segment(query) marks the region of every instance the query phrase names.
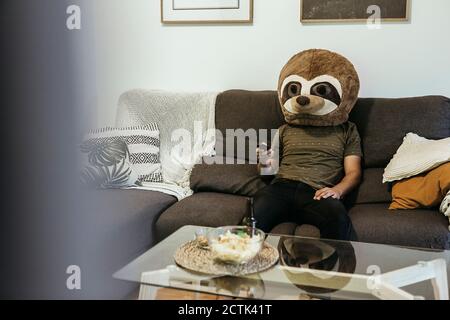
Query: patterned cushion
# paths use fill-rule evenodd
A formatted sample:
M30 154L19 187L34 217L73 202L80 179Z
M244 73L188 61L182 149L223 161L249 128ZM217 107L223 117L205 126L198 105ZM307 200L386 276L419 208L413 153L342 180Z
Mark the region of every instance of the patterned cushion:
M160 145L159 130L156 123L151 123L143 126L139 126L122 128L115 128L107 127L91 131L86 137L84 144L89 145L96 145L109 144L113 142L121 141L126 144L130 164L133 172L136 172L139 181L143 183L148 182L163 182L162 178L160 158Z
M90 139L83 142L80 147L81 151L85 156L84 163L84 167L81 172L80 176L82 184L95 188L115 188L130 187L139 184L139 180L136 172L132 170L131 164L129 160L129 151L125 142L120 140L97 140Z

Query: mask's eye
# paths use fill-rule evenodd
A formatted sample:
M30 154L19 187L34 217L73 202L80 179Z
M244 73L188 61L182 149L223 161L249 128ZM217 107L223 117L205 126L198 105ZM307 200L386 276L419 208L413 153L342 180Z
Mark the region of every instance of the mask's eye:
M327 82L322 82L315 84L311 89L311 95L313 95L318 96L333 102L338 106L341 102L341 98L336 88L331 84Z
M311 88L311 94L318 96L325 97L329 95L331 93L332 89L331 90L332 85L324 82L325 83L319 83L315 85Z
M301 93L302 85L298 82L289 82L285 87L283 94L283 98L286 100L291 99L289 98L295 97L301 95Z

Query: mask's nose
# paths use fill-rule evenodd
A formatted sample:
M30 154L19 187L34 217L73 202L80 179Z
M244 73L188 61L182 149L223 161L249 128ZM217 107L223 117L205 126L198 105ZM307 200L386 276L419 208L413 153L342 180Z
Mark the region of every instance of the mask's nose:
M310 104L310 98L305 96L298 96L296 100L298 104L302 106L306 106L306 105Z

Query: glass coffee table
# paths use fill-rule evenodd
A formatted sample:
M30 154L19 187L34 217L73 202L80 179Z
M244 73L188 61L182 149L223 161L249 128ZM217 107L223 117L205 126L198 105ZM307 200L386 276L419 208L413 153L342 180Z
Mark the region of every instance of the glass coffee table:
M186 226L180 229L114 274L114 278L141 284L140 299L152 298L158 288L167 288L228 297L248 299L302 299L306 297L316 299L431 299L449 300L448 274L450 270L450 251L444 251L355 242L338 241L269 234L265 240L279 250L280 260L270 269L250 275L214 276L192 272L177 266L174 260L174 254L180 246L195 238L195 232L202 227Z

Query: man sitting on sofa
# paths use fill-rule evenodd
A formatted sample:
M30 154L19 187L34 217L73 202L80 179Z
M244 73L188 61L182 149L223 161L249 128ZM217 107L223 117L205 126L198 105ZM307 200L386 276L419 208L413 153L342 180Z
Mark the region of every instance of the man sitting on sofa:
M254 213L258 228L268 232L279 223L291 221L300 224L308 224L316 226L320 231L322 238L346 240L354 240L356 236L346 209L341 199L359 184L361 177L361 153L360 139L356 126L348 121L348 115L356 102L359 90L359 79L353 65L345 58L335 53L324 50L308 50L295 55L286 65L281 72L278 90L283 113L287 123L280 128L270 151L258 149L260 160L260 170L277 175L271 184L257 193L254 200Z

